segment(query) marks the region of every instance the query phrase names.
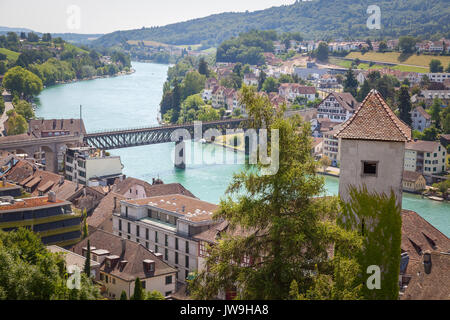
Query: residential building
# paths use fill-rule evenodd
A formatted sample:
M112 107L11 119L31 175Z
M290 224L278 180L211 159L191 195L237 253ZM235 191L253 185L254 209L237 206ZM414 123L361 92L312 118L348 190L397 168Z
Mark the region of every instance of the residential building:
M106 156L103 151L100 151L90 147L82 147L78 148L69 148L66 150L65 161L65 178L70 181L86 186L111 185L116 178L122 176L122 172L123 166L119 156Z
M407 210L402 210L402 232L401 249L402 257L400 271L400 300L425 300L449 299L450 295L449 277L450 273L450 239L415 212Z
M334 136L339 132L339 131L341 127L341 124L337 124L335 122L333 127L331 127L329 131L323 132L323 155L328 157L332 162L332 164L331 165L335 167L339 166L340 152L340 143L339 139Z
M319 79L322 75L329 73L329 69L325 69L311 66L312 67L303 68L295 67L294 69L294 73L302 79L305 80Z
M82 272L84 271L86 261L86 257L78 254L71 251L55 245L51 245L46 248L51 252L56 254L60 254L64 260L66 265L66 270L69 275L75 273L74 267L78 268L79 271ZM100 263L97 262L91 259L90 262L90 269L91 269L90 273L92 278L98 281L100 277ZM95 247L91 247L91 249L95 250Z
M321 157L321 156L323 152L323 138L318 138L314 137L312 143L312 150L311 152L312 154L316 159Z
M397 204L401 206L402 200L402 183L405 152L405 143L411 140L411 129L401 121L397 117L386 103L379 92L375 90L371 90L367 97L349 121L345 122L336 135L340 143L340 167L339 194L344 202L350 201L350 193L349 186L359 188L365 185L369 193L374 193L390 195L392 191L396 197Z
M312 135L313 137L322 138L325 132L327 132L331 130L336 124L336 122L332 122L327 118L314 118L310 120L311 126Z
M291 101L294 101L297 97L301 97L307 100L308 101L314 101L316 97L316 91L315 87L308 86L304 86L296 83L284 83L280 85L279 90L279 95L282 97Z
M178 269L178 281L184 282L190 272L199 270L199 259L198 241L193 237L218 223L212 219L212 214L218 207L213 204L180 194L173 194L135 200L126 200L120 201L120 213L113 213L113 231L115 235L143 244L146 248L163 255L163 260L172 266Z
M162 260L160 256L154 254L147 249L141 244L120 237L111 233L101 230L97 230L70 249L74 252L85 257L87 256L87 242L90 242L91 259L99 263L99 281L102 285L103 294L110 299L119 299L123 290L126 292L128 298L132 297L134 290L135 280L139 278L143 288L146 292L158 291L166 297L169 297L176 289L176 269L170 266Z
M250 86L250 85L254 86L258 86L259 81L258 77L254 74L252 73L248 73L250 74L244 74L244 78L243 80L246 85Z
M72 210L70 202L62 200L57 200L55 193L51 192L48 196L19 199L15 199L12 197L4 197L0 198L0 229L7 231L15 230L21 227L27 228L39 234L43 243L47 245L54 244L64 247L71 245L79 241L81 237L81 225L82 217L81 213L76 213Z
M435 98L440 99L443 103L448 105L450 102L450 90L422 90L420 94L417 98L418 101L424 101L427 106L429 106L433 104Z
M4 197L7 196L15 198L16 197L20 197L22 194L22 189L20 186L7 182L5 177L4 176L0 182L0 197Z
M226 101L226 90L228 89L222 86L215 86L212 92L212 99L211 97L212 103L212 107L217 109L224 108L225 108Z
M404 169L407 171L413 171L418 172L424 175L428 183L430 180L430 176L439 174L446 171L446 165L445 161L447 153L445 148L437 141L430 141L414 140L406 144Z
M356 110L358 108L359 104L350 93L345 92L343 93L332 92L319 104L317 108L318 114L318 119L326 118L333 122L341 123L347 121L353 114Z
M427 76L431 82L437 82L442 83L447 80L450 79L450 73L426 73Z
M411 111L412 125L412 129L415 130L422 132L427 128L431 126L431 115L426 112L423 108L422 106L418 106Z
M422 174L414 171L404 171L403 174L403 180L402 182L403 186L403 190L406 191L416 193L423 191L426 187L426 181Z

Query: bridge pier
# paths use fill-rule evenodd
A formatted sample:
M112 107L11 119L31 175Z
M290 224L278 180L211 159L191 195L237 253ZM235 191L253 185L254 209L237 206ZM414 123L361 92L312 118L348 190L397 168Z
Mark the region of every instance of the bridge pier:
M182 137L180 137L180 139L176 142L175 143L175 155L174 164L175 168L182 169L184 170L186 167L186 162L185 147L185 143Z

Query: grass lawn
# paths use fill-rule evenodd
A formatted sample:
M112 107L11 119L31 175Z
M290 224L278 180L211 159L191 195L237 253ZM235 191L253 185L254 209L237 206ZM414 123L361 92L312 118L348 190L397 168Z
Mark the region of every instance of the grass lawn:
M367 63L360 63L357 67L357 69L367 70L372 69L379 69L386 68L403 71L404 72L408 72L427 73L429 69L428 68L412 66L397 65L395 66L387 66L378 64L374 64L371 66ZM350 68L351 64L351 61L341 59L332 57L329 60L330 63L346 68Z
M442 65L446 68L450 62L450 56L440 56L424 55L420 55L414 54L409 56L405 59L401 59L401 54L397 52L388 52L384 53L374 52L368 52L363 55L359 52L351 52L345 57L353 59L359 58L361 60L373 61L388 62L386 63L400 64L398 63L404 64L428 68L431 60L436 59L441 61Z
M20 53L9 50L4 48L0 48L0 53L5 54L7 56L7 60L12 61L10 62L15 62L18 58L20 54Z

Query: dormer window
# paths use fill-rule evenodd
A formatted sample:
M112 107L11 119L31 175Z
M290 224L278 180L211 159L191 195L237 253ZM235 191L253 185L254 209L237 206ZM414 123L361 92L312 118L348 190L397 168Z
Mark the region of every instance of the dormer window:
M362 161L362 171L363 175L372 176L377 176L378 162L379 161Z

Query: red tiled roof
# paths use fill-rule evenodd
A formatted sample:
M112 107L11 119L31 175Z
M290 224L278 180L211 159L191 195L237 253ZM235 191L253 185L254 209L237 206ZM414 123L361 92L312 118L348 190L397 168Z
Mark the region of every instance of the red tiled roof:
M437 149L440 144L439 142L435 141L434 141L415 140L408 142L406 145L406 149L424 152L433 152Z
M386 103L378 91L372 90L365 99L361 105L350 119L344 123L341 129L336 135L337 138L349 139L366 140L393 141L406 142L411 140L411 129L397 117Z

